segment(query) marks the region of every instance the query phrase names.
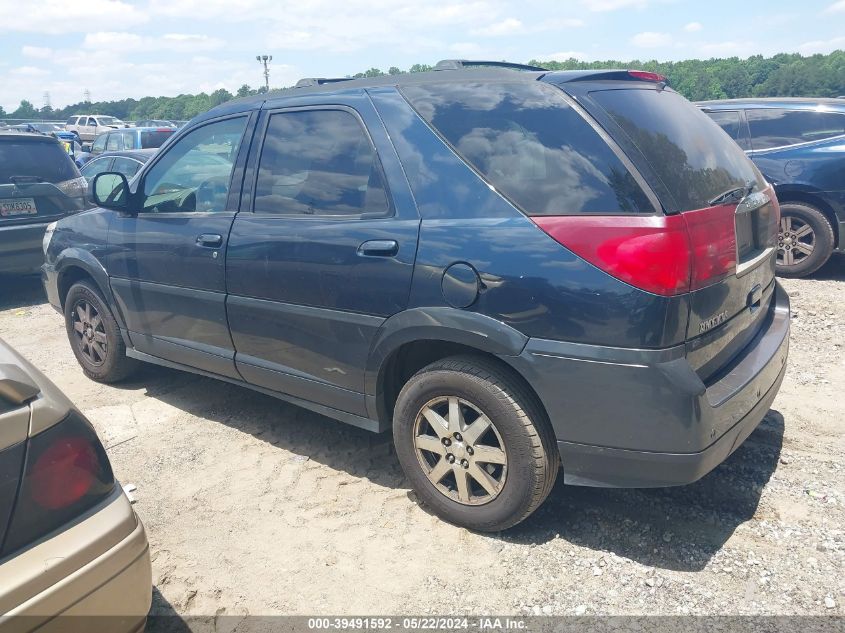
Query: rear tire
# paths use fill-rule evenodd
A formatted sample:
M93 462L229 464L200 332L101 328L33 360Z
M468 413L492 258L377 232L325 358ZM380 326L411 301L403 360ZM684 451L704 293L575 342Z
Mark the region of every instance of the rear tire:
M125 379L137 368L138 362L126 356L126 348L117 323L111 311L97 288L90 281L80 281L71 286L65 299L65 318L67 335L73 351L86 376L95 381L105 383L113 383Z
M553 432L536 398L506 370L484 358L468 356L449 358L430 364L411 377L399 394L394 411L393 430L398 459L420 501L441 518L451 523L474 530L491 532L503 530L518 524L536 510L552 490L559 468L559 454Z
M781 222L779 227L776 271L779 276L789 278L796 278L810 275L826 263L833 251L835 240L833 228L826 216L817 208L806 203L792 202L785 202L780 205L781 211Z

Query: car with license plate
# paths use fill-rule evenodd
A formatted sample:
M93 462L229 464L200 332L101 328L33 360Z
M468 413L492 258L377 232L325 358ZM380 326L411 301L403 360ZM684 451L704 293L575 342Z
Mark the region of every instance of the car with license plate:
M0 132L0 273L15 274L36 274L43 262L42 242L47 224L88 207L85 196L87 184L71 158L56 138L37 134L11 132Z
M0 338L0 615L0 631L11 633L30 631L134 633L142 632L151 601L152 587L149 548L145 530L113 473L105 449L87 418L40 372Z
M778 238L777 273L785 277L804 277L813 273L826 263L833 253L845 253L845 103L840 99L776 98L754 98L702 102L698 104L748 155L775 189L781 206L781 217Z
M769 409L785 374L789 335L789 299L773 275L779 222L777 197L752 162L710 119L653 73L627 70L552 71L518 64L446 60L432 72L359 79L307 78L291 89L227 102L191 120L130 179L117 171L97 174L89 187L97 209L57 222L46 242L42 278L49 301L64 316L69 344L86 376L103 383L123 380L143 361L197 373L267 393L373 432L392 431L397 456L418 499L441 518L475 530L498 531L520 523L542 503L559 475L569 484L620 487L670 486L696 481L721 463L754 431ZM101 343L92 347L87 335L96 322Z

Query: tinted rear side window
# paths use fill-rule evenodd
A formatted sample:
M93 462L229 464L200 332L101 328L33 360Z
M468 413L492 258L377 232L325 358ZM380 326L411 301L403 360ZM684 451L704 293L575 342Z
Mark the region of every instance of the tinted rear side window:
M591 92L590 96L601 106L622 129L637 147L671 196L680 211L711 207L710 201L730 189L753 182L762 187L762 180L751 162L737 144L722 134L713 134L718 126L704 113L673 91L650 89L622 89Z
M390 210L376 153L358 120L350 112L335 110L280 112L271 116L260 158L254 208L256 212L289 215L358 217L366 213L367 217L386 216Z
M564 98L560 90L543 84L486 82L418 85L403 87L403 94L426 121L442 135L464 159L483 175L486 180L528 215L563 215L583 213L611 214L622 213L654 213L654 208L627 168L602 138Z
M771 109L754 109L747 112L753 148L758 150L820 140L845 134L845 114L830 112L823 112L803 110Z
M173 131L160 131L142 131L140 135L141 149L156 148L160 147L173 133Z
M78 177L78 173L72 161L58 143L36 142L0 141L0 184L9 184L11 177L18 176L34 177L53 184L73 179Z

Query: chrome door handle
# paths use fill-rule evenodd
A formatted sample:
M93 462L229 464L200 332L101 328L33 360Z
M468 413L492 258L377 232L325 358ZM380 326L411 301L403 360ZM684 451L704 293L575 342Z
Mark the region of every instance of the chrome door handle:
M363 243L359 246L357 252L359 256L380 257L392 257L398 254L399 248L398 242L394 240L371 240Z

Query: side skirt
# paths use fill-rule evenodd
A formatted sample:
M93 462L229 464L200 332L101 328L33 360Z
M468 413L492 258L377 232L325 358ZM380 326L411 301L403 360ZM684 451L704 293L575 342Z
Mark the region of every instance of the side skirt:
M388 430L390 425L385 423L349 413L258 386L239 380L160 358L138 351L133 348L127 348L126 352L127 356L145 362L192 373L223 381L269 395L342 422L376 433L380 433Z

